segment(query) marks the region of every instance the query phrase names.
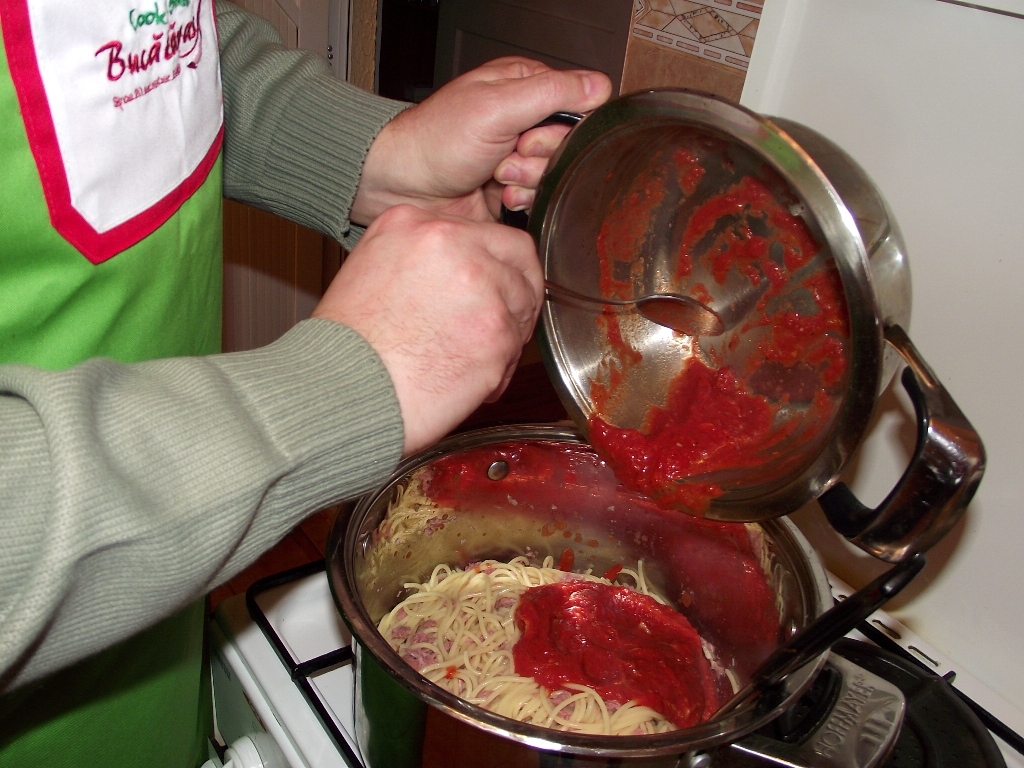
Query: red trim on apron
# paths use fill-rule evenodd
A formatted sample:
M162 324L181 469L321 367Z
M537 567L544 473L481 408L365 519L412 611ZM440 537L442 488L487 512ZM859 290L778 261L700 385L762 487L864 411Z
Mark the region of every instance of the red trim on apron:
M208 150L193 171L172 191L146 210L103 232L94 228L73 205L70 187L34 44L27 0L0 0L0 18L11 76L20 105L31 151L36 162L52 224L57 231L92 263L101 263L145 238L170 218L187 199L202 185L216 161L222 144L223 130L221 126Z

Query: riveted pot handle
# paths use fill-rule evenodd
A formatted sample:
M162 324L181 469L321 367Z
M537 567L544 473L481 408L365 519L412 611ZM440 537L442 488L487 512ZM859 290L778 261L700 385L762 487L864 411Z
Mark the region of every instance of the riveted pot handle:
M900 380L914 404L918 425L917 445L911 462L894 488L877 508L869 508L862 504L845 484L839 483L817 499L832 526L858 547L883 560L897 563L927 550L941 539L957 521L975 493L984 472L985 452L979 435L922 358L901 326L892 325L885 329L885 340L899 352L907 364Z
M567 112L555 112L530 129L557 124L573 127L583 119L583 114ZM501 223L523 230L527 230L528 216L527 211L511 211L502 204L499 219Z

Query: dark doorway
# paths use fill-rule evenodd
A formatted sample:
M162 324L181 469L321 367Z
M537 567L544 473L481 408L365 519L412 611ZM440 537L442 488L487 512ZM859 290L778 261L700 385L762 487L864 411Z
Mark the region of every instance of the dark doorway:
M438 19L438 0L381 0L380 44L378 78L378 93L383 96L404 101L420 102L433 91L434 67Z

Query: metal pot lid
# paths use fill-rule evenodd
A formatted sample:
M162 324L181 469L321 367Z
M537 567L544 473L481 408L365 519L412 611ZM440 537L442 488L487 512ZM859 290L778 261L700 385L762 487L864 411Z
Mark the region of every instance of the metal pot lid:
M548 280L589 296L624 299L671 291L698 299L721 317L726 331L718 336L690 337L652 322L633 311L615 312L551 300L542 313L544 363L571 417L629 485L669 506L723 520L757 520L789 513L820 494L833 481L865 433L882 376L882 324L867 253L858 223L821 169L791 136L766 118L708 95L685 91L652 91L619 98L591 114L572 131L543 178L529 222Z

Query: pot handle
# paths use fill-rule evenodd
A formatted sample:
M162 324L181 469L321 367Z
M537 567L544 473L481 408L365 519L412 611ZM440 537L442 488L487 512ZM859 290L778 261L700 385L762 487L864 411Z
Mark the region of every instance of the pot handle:
M907 362L900 380L914 404L918 425L917 446L909 465L896 485L879 506L873 509L862 504L845 483L838 483L819 497L818 501L831 525L851 542L867 552L887 562L899 563L927 550L940 540L957 521L975 493L984 472L985 452L980 437L916 349L903 329L897 325L886 326L884 337Z
M583 119L583 114L568 112L555 112L535 125L530 129L558 124L573 127ZM502 204L499 219L501 223L523 230L527 230L528 216L528 211L511 211Z
M773 651L752 674L750 682L739 691L713 715L712 719L717 719L747 702L758 699L758 707L773 709L784 691L780 686L786 677L823 654L837 641L878 610L890 599L900 592L923 568L926 563L925 554L918 553L892 567L856 592L827 610Z

